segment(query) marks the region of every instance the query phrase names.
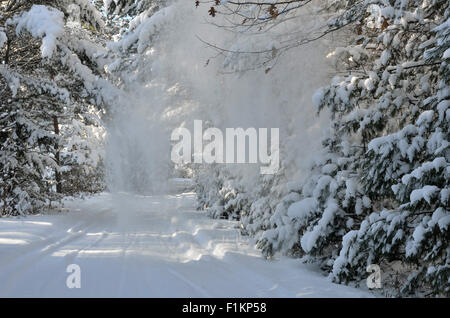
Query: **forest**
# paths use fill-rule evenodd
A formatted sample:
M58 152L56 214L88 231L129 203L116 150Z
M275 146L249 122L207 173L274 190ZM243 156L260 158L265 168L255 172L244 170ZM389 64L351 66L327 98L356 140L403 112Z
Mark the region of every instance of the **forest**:
M205 262L205 252L216 261L232 259L231 270L245 276L255 260L240 263L232 257L242 250L224 247L244 240L256 259L265 261L254 269L261 277L275 275L280 280L309 275L293 265L314 266L318 286L347 286L383 297L450 297L450 141L450 6L447 0L31 0L0 0L0 255L1 280L6 284L0 295L21 295L25 290L12 287L24 272L17 272L16 258L36 247L46 249L37 238L11 236L13 232L29 231L27 235L44 235L45 230L31 228L33 222L47 222L60 229L54 241L46 235L51 252L63 239L65 243L46 258L63 252L77 260L107 241L119 249L130 245L130 262L137 265L145 250L168 253L150 231L183 260ZM200 275L193 290L177 287L181 295L220 296L197 282L209 279ZM187 252L183 247L190 239L166 242L166 236L179 236L183 229L191 233L196 240ZM365 282L374 264L380 275L376 289ZM116 230L134 234L134 240L119 242L112 235ZM173 159L176 140L185 142L177 161ZM174 194L174 183L190 196L181 198ZM82 236L85 242L71 249L71 240ZM189 267L190 286L199 270ZM159 207L153 214L141 214L155 204ZM102 233L92 246L89 234ZM232 280L223 289L237 292ZM170 275L181 276L182 267L176 267ZM148 234L148 245L137 232ZM123 282L138 280L124 274ZM285 286L284 297L295 286ZM115 218L121 225L108 224Z

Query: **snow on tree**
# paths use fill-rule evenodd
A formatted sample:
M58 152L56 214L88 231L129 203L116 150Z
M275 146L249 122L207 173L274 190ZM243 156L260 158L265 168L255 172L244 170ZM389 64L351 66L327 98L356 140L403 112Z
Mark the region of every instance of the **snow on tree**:
M209 206L235 212L229 215L240 215L243 232L256 236L258 246L268 258L278 251L320 263L322 268L329 271L332 279L338 282L360 281L367 276L366 267L371 264L380 264L386 275L393 271L392 263L396 262L410 269L411 275L400 279L396 286L388 286L398 295L428 291L435 295L449 293L449 267L450 261L448 239L449 204L448 200L450 159L448 126L449 118L449 8L445 1L334 1L328 8L336 11L329 20L326 29L318 29L319 35L285 40L286 46L277 46L277 51L290 49L334 32L348 32L347 47L337 47L329 56L340 74L333 78L330 85L320 88L312 99L319 112L326 108L330 111L332 121L328 132L323 141L323 149L303 183L285 183L283 192L269 198L250 195L251 189L234 186L232 190L226 190L231 180L225 174L218 172L219 187L203 187L217 192L206 194L199 188L201 203L210 199ZM219 2L214 5L214 15L232 13L243 20L240 25L231 23L233 28L242 28L248 23L260 30L283 21L279 18L286 3L250 3ZM247 63L247 55L256 54L267 61L264 49L248 52L231 47L222 48L209 43L215 49ZM264 67L257 58L251 61L255 67ZM228 200L220 193L225 190L234 199ZM246 194L239 197L233 192ZM345 26L353 27L349 33ZM216 217L225 215L214 213Z
M108 15L115 16L136 16L146 11L153 6L161 4L166 2L166 0L104 0L104 8Z
M165 156L165 146L158 147L158 139L174 126L201 114L212 127L228 112L225 96L239 89L240 77L248 74L248 89L270 89L270 94L250 93L254 116L276 114L270 121L282 125L281 168L275 175L252 175L250 170L216 164L192 164L174 167L176 176L194 175L199 207L212 217L238 220L242 234L252 236L265 257L270 258L279 252L319 264L336 283L362 282L367 276L367 265L380 264L385 279L399 268L403 271L396 281L385 280L385 292L397 295L449 295L450 257L449 237L450 155L449 143L450 97L450 10L445 0L303 1L192 1L188 12L186 3L161 0L77 0L37 1L9 0L0 3L0 154L0 215L15 215L40 211L67 195L104 190L104 138L107 124L117 135L116 164L108 168L132 185L127 190L140 191L164 187L156 179L169 177L158 160ZM282 60L309 43L324 43L334 48L328 57L335 70L329 84L318 89L311 100L318 113L329 114L330 122L322 141L321 150L306 171L296 171L299 154L307 152L296 135L299 118L309 117L295 108L295 113L282 114L285 104L305 103L291 91L308 86L306 75L273 76ZM193 60L171 50L184 48L170 43L171 25L200 9L224 38L196 37L201 43L216 53L212 58L220 61L216 87L184 78L183 71L203 68L198 62L194 68L183 68ZM275 110L262 109L269 95ZM152 109L147 104L150 95L154 96ZM212 92L204 92L202 85L214 88ZM133 103L133 114L126 106ZM178 65L174 58L184 58ZM285 85L288 98L282 94Z
M0 23L4 41L1 50L3 63L0 67L0 82L2 87L1 110L1 137L0 166L2 186L0 196L2 215L11 215L36 212L67 194L98 191L104 188L102 180L102 156L98 149L102 142L104 132L100 109L114 98L114 88L100 77L105 62L102 56L104 49L98 42L97 32L103 25L100 13L89 1L17 1L2 2Z
M359 158L359 182L363 191L374 203L373 211L360 223L360 227L346 234L340 254L333 267L333 277L339 281L364 275L364 268L371 263L399 261L412 267L412 274L399 285L399 294L418 291L425 287L431 288L435 294L450 292L448 282L450 257L448 243L448 224L449 218L447 194L449 190L449 161L450 157L447 113L449 102L448 61L442 55L449 48L448 9L443 2L435 1L424 5L419 1L407 5L396 1L389 5L373 5L369 8L373 13L364 23L366 27L378 26L383 31L371 39L365 39L366 46L373 45L381 53L371 66L379 78L371 90L373 94L364 91L358 95L368 95L374 102L361 120L358 128L365 151ZM362 77L360 81L370 79Z

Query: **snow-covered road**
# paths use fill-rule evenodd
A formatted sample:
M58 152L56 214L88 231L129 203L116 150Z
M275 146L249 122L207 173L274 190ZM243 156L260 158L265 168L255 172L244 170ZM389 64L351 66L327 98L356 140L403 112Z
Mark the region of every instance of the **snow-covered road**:
M371 297L369 292L331 283L319 272L297 260L285 258L269 261L264 260L245 237L240 236L235 222L209 219L204 213L195 210L195 193L153 196L119 195L102 194L84 201L78 200L66 202L67 212L54 215L42 215L23 218L0 218L0 297L237 297ZM81 288L68 289L66 285L68 274L65 270L69 264L78 264L81 269Z

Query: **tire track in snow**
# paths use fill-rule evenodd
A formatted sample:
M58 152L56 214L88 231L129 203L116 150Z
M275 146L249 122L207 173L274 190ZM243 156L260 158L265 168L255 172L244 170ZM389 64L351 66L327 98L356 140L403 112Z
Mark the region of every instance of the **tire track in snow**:
M0 296L5 291L12 289L18 280L33 269L39 263L68 245L81 240L86 237L87 232L96 225L89 222L91 220L84 220L78 222L70 227L66 231L62 230L58 235L51 236L40 241L33 243L26 247L26 251L31 251L16 258L10 260L8 265L2 271L0 275L7 278L2 283L2 289L0 292ZM67 274L65 272L66 267L62 267L59 276ZM99 215L103 215L109 211L109 209L104 209ZM59 275L55 275L50 278L55 280ZM48 279L44 284L44 286L50 284ZM81 248L86 250L87 247Z
M5 275L7 278L6 282L2 286L3 291L7 291L11 289L15 284L17 280L24 276L27 271L31 271L33 267L35 267L38 262L44 259L49 256L62 247L73 242L82 238L84 233L79 232L75 233L69 237L64 237L60 240L56 242L50 244L43 249L32 254L24 256L26 259L26 261L20 262L16 262L12 265L20 264L17 268L17 266L13 269L9 270L9 274Z
M312 296L321 297L366 297L371 295L363 291L331 283L324 277L303 265L298 261L283 257L273 262L266 262L246 238L240 236L234 222L210 219L203 213L194 210L194 199L192 195L142 197L129 195L128 200L122 197L120 206L104 209L105 205L111 206L110 196L103 195L89 201L76 203L76 212L65 215L48 230L51 236L26 246L18 245L18 249L26 254L20 256L9 247L4 250L10 252L7 268L0 259L0 294L10 296L121 297L278 297ZM65 278L68 274L64 271L68 262L78 263L82 268L82 288L78 290L65 288ZM41 235L41 228L20 228L20 224L5 225L0 221L0 230L4 228L10 233L28 231ZM87 236L96 232L100 237ZM85 254L89 249L94 252ZM74 223L81 217L81 222Z
M123 250L121 254L120 264L120 277L117 290L118 294L117 297L122 297L121 293L123 292L125 284L126 284L127 272L127 263L128 265L127 252L129 251L130 247L134 245L137 241L137 237L136 233L124 233L124 238L127 238L128 242L126 246ZM133 237L130 240L129 237Z
M168 268L168 272L185 283L189 286L194 290L198 292L201 296L199 297L208 297L210 296L208 292L203 288L198 285L191 280L187 278L183 275L177 271L171 268Z

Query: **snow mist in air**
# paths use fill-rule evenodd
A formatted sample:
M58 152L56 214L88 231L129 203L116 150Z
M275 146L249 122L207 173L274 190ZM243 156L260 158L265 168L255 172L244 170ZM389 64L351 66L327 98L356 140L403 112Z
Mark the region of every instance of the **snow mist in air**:
M198 37L222 47L234 46L237 51L241 42L247 45L252 41L277 43L270 35L240 39L243 35L237 35L207 23L204 10L197 9L189 1L177 1L153 15L137 17L132 23L129 32L110 45L118 50L123 49L129 42L136 41L138 53L134 61L135 68L127 74L120 74L129 94L115 111L109 133L107 152L109 187L113 192L128 192L144 194L163 192L166 188L167 181L173 174L170 158L171 145L170 134L175 127L186 127L192 131L194 120L202 120L220 129L239 127L280 128L280 143L289 150L281 154L280 161L288 167L289 175L293 178L300 178L301 171L319 146L322 124L311 101L312 92L326 82L327 76L324 65L325 46L318 42L288 51L279 58L277 64L267 73L263 68L245 72L235 71L245 67L242 57L234 61L232 56L217 55L215 51L200 41ZM254 165L235 165L229 166L233 173L246 176L250 184L259 176L259 167ZM309 17L306 10L303 24L307 26Z

